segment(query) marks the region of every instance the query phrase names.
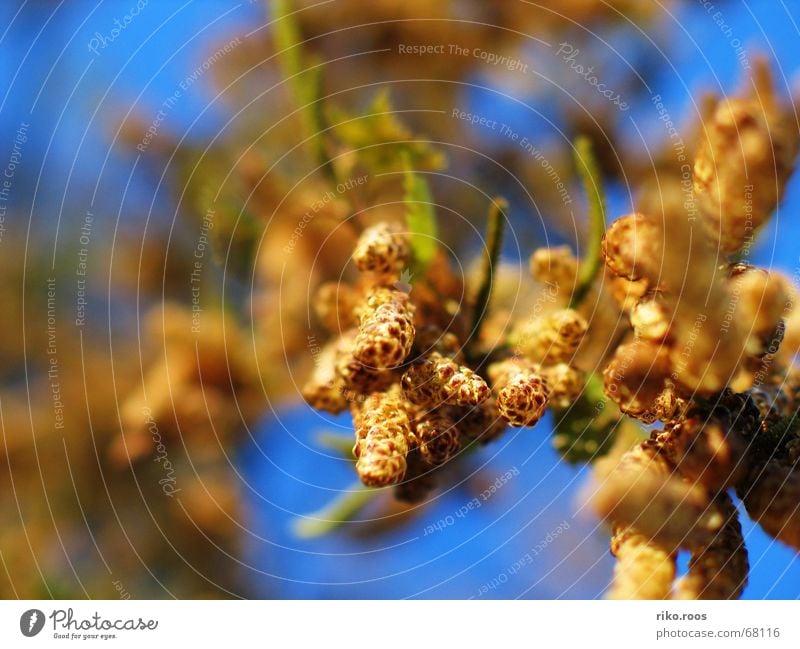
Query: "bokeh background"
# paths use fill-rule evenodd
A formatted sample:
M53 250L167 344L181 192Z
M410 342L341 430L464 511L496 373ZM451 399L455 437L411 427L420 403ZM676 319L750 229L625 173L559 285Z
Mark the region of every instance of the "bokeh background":
M279 78L270 67L270 3L228 0L148 1L132 16L135 0L0 2L0 145L0 166L11 172L0 241L3 331L0 403L3 419L0 554L0 592L5 597L515 598L598 598L609 582L612 566L606 531L582 504L590 469L562 464L549 443L546 420L534 430L515 430L463 463L453 482L423 507L401 512L384 503L322 538L300 539L292 525L353 486L352 464L318 442L321 431L347 435L350 417L327 418L301 404L297 394L305 362L277 352L260 357L262 378L246 416L222 393L221 404L248 422L228 439L212 426L213 450L171 438L178 495L169 498L158 483L166 474L149 449L136 463L120 461L125 395L159 358L171 320L186 317L186 310L154 319L148 314L166 302L191 306L189 274L198 239L197 196L225 185L233 212L259 221L258 242L277 237L266 210L229 178L253 162L241 153L289 113ZM688 137L703 92L730 93L740 86L754 57L766 55L782 93L798 88L800 5L793 1L646 2L646 10L612 2L524 3L484 15L473 2L452 2L433 17L420 3L376 2L372 10L336 0L311 9L302 26L324 57L340 56L327 82L345 96L362 97L384 83L416 129L444 145L451 173L491 194L503 193L511 199L513 224L503 259L522 263L534 245L580 242L580 210L566 214L524 169L532 166L497 133L424 112L455 107L504 122L559 160L575 133L589 130L603 148L610 215L629 212L636 168L663 149L665 131L651 100L658 93ZM204 261L204 308L238 309L244 335L227 340L246 356L260 316L274 341L307 334L304 322L288 315L278 294L256 289L250 262L226 229L217 227L216 252ZM752 568L746 599L800 597L800 562L794 554L743 519ZM780 211L762 234L753 260L794 273L798 265L800 177L794 177ZM466 34L487 51L495 47L527 65L526 71L506 69L472 57L463 63L369 53L375 44L396 49L396 42L455 43ZM630 103L627 112L609 106L555 54L560 42L572 43ZM480 236L445 216L440 227L467 263L480 249ZM66 427L54 428L48 335L56 337ZM74 323L78 293L76 266L83 248L88 249L85 325ZM485 209L454 189L440 188L466 222L475 222ZM487 502L460 517L461 508L509 470L513 475ZM259 163L282 156L279 139L259 150ZM518 171L535 198L528 198L500 164ZM58 284L53 305L46 302L50 277ZM87 213L92 216L89 239L82 241ZM464 143L481 154L466 154L451 143ZM157 119L157 132L137 151Z

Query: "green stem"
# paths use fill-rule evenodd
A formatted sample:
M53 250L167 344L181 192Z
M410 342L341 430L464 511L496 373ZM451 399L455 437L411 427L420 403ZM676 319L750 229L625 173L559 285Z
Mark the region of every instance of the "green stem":
M328 432L324 432L318 435L317 440L318 444L322 447L335 452L339 454L346 459L355 461L353 453L353 441L352 436L343 436Z
M359 482L348 491L342 493L325 506L318 510L295 520L293 527L295 535L301 538L316 538L330 533L345 523L350 522L357 513L384 490L367 488Z
M579 306L588 293L598 274L601 266L601 256L600 252L602 240L605 230L605 198L602 186L602 180L597 161L592 150L591 142L586 136L580 136L574 141L576 167L586 193L588 206L588 238L585 253L580 262L576 286L570 302L570 307L575 308Z
M272 0L272 8L274 20L274 34L278 56L278 63L283 77L289 86L293 99L299 110L303 130L316 160L327 170L329 162L322 133L324 126L324 119L321 99L322 93L322 63L304 53L302 36L295 17L292 0Z
M487 314L492 291L495 270L501 252L504 228L506 220L505 213L509 207L507 201L501 197L496 197L493 201L489 210L486 237L486 245L484 252L480 278L480 282L473 309L473 315L470 340L470 348L479 342L482 325Z
M431 192L427 182L424 177L413 170L410 157L406 152L400 152L404 168L403 186L406 215L406 223L409 230L413 263L412 267L414 276L421 278L425 273L438 252L438 227Z

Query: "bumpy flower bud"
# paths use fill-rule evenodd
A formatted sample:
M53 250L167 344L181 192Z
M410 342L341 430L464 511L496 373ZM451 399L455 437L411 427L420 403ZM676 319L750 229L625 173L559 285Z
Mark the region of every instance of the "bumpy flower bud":
M561 309L548 314L525 321L516 327L510 338L511 344L522 354L534 363L551 364L570 361L575 354L588 328L588 323L580 313L571 309Z
M450 332L444 332L438 327L433 325L417 326L417 329L414 342L413 353L420 356L424 356L432 352L437 352L454 360L460 364L463 364L463 348L457 336Z
M556 288L557 294L566 302L575 287L578 268L578 262L569 246L564 246L539 248L531 255L530 262L531 273L536 280L542 283L552 285Z
M521 427L533 427L542 416L548 403L549 392L548 385L543 377L533 365L509 359L493 365L489 367L489 375L492 380L496 398L497 407L502 418L512 426Z
M707 487L712 491L720 491L740 483L749 470L748 452L752 436L759 427L761 416L753 401L745 395L726 393L712 406L692 406L681 420L666 429L662 438L666 452L682 475Z
M386 392L377 392L368 396L362 405L353 407L353 415L356 428L356 442L353 452L357 459L356 466L359 477L366 486L379 487L395 484L404 478L407 466L406 457L409 449L408 440L411 435L410 422L400 390L394 388Z
M355 329L344 333L338 340L336 348L335 367L337 376L341 379L344 385L343 393L348 400L357 400L368 394L378 391L384 391L397 378L392 372L379 370L366 365L354 357L358 333Z
M396 290L379 287L367 300L360 312L359 330L353 354L355 359L370 368L377 369L390 369L401 365L409 354L414 340L415 330L413 319L413 309L406 294Z
M609 288L612 297L621 310L630 312L634 307L647 293L649 289L647 280L643 279L632 281L622 277L616 276L612 276Z
M609 228L603 238L601 252L607 267L618 276L634 281L644 278L653 281L659 276L661 257L660 252L662 244L661 232L653 218L639 213L632 213L616 220Z
M669 599L676 572L675 555L650 540L633 527L616 525L611 540L611 551L617 560L614 570L614 577L610 588L606 595L607 599L624 600L644 600Z
M654 291L638 301L631 310L630 315L631 324L636 334L640 338L657 342L665 341L669 335L671 313L660 292Z
M336 414L345 410L348 404L345 394L346 389L345 382L336 370L336 363L338 340L334 340L325 345L315 360L315 366L310 378L303 388L303 397L308 404L317 409Z
M357 321L355 313L361 298L357 290L347 285L335 282L328 282L321 285L317 292L314 302L315 313L324 326L331 332L336 333L349 329L357 325Z
M783 278L759 268L735 268L727 283L730 296L729 311L741 330L747 337L745 353L754 356L762 356L768 349L768 343L783 332L782 320L789 295L784 290L785 284ZM776 353L781 339L775 344L772 353Z
M766 532L794 548L800 551L800 472L795 468L782 464L777 460L772 460L761 466L757 466L745 482L737 489L737 493L742 500L750 517L759 523Z
M669 349L661 344L643 340L637 340L631 343L620 345L603 373L605 393L618 405L621 411L649 423L656 419L658 407L657 400L667 386L666 382L671 372Z
M431 408L444 404L458 405L466 407L475 406L488 397L490 390L485 381L473 371L436 352L432 352L420 361L412 364L403 376L402 385L407 398L413 403Z
M507 429L507 423L501 416L494 396L491 395L479 405L469 409L462 417L458 424L463 438L468 441L478 440L482 444L487 444L501 435Z
M438 466L446 462L461 449L460 435L457 425L456 413L448 408L440 408L434 411L418 413L414 418L412 425L418 449L423 460L432 466Z
M586 378L584 372L565 363L561 363L551 366L542 367L541 372L546 381L549 391L549 404L554 407L564 409L569 407L580 395L585 387Z
M769 217L781 198L787 181L793 169L800 139L792 112L776 105L772 88L762 80L767 87L761 88L750 97L721 100L704 130L706 136L696 155L694 166L694 184L705 227L710 235L718 240L723 253L731 254L752 243L755 232Z
M737 511L730 498L725 492L716 497L712 507L719 512L725 522L719 531L706 544L693 549L688 568L687 574L676 583L674 599L697 600L735 599L740 596L748 580L749 563Z
M384 275L397 273L408 264L409 256L409 249L408 238L396 224L379 223L364 230L353 254L353 259L357 267L363 272L372 272Z
M689 483L679 478L664 455L658 442L650 439L623 455L616 464L600 481L593 497L593 504L602 517L618 524L633 525L644 535L671 551L681 547L694 547L707 542L711 535L721 527L724 521L718 512L709 509L710 498L707 490L700 485Z

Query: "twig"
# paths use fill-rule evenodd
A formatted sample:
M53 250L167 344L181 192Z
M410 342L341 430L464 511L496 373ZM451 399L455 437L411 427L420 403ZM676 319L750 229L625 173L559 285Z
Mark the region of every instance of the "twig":
M382 489L373 489L364 487L361 483L357 483L348 491L344 492L320 509L294 521L293 528L295 535L301 538L316 538L328 534L347 522L351 521L358 512L379 494L384 493Z
M274 31L278 53L278 63L281 69L282 76L288 84L293 99L300 113L300 119L309 145L319 163L327 170L330 161L326 153L322 132L324 127L324 114L321 100L322 92L322 62L304 52L302 36L295 17L292 0L273 0L272 9L276 21Z
M479 341L481 328L488 308L491 295L495 270L501 251L504 228L506 220L505 213L508 209L508 202L503 197L495 197L489 209L486 237L486 246L484 250L483 261L481 269L481 281L475 300L469 345L470 349Z
M574 141L575 153L575 162L578 174L582 181L588 204L588 238L585 253L580 262L576 284L570 303L571 308L579 306L588 293L597 276L601 266L600 250L602 240L605 230L605 198L602 186L602 181L597 161L593 153L590 140L584 136L580 136Z
M317 443L322 447L337 453L346 459L356 461L353 452L353 442L352 435L348 436L339 435L334 433L326 432L318 434Z

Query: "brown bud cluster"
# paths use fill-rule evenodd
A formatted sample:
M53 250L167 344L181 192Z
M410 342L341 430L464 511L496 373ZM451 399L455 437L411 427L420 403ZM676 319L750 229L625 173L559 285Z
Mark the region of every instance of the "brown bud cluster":
M557 413L553 442L567 461L581 461L603 448L591 504L612 529L611 549L617 561L609 598L695 599L740 597L750 570L738 515L729 493L735 490L751 518L772 536L800 550L800 423L800 372L794 365L799 348L797 292L787 278L730 258L734 253L747 252L755 234L778 204L800 147L800 133L790 117L794 111L777 98L764 70L758 67L752 94L720 102L709 115L694 162L693 188L676 174L664 172L664 195L637 197L636 210L613 221L604 234L599 251L605 266L592 286L584 285L577 260L567 246L538 249L531 255L529 285L507 281L514 273L494 272L492 256L477 291L463 285L440 254L413 287L397 282L410 258L418 259L401 227L380 223L364 230L352 258L363 275L357 287L324 285L315 308L320 323L340 337L322 347L303 395L316 408L339 413L349 405L356 427L356 468L364 484L375 487L395 485L397 497L410 502L422 498L445 465L474 442L495 439L507 426L534 427L550 406ZM691 554L687 574L676 580L676 557L682 550ZM646 425L662 422L643 442L634 420ZM597 258L587 255L580 267L593 275ZM483 311L491 311L482 330Z
M759 523L766 532L797 550L800 550L800 472L796 463L788 466L778 460L771 460L760 466L754 467L746 483L740 486L737 491L750 517Z
M606 394L616 402L622 412L648 423L660 418L671 415L669 405L665 408L661 396L671 388L670 378L671 372L669 349L660 343L641 339L637 339L630 343L620 345L604 371L604 386Z
M548 406L563 410L568 409L583 392L586 380L586 374L572 364L588 329L588 323L582 314L572 308L556 308L541 314L537 313L531 318L522 318L513 325L508 336L508 342L515 354L490 365L487 371L495 397L495 401L500 417L510 425L517 427L532 427L542 418ZM535 252L531 260L531 268L535 277L544 283L559 285L575 281L576 261L567 248L559 248L546 255L544 248Z
M208 449L218 449L219 444L235 438L249 419L256 416L263 404L256 388L258 373L251 356L246 353L245 335L231 318L222 313L210 312L204 316L203 326L196 330L190 308L167 302L149 312L145 325L163 347L135 390L120 404L121 435L109 451L115 462L127 464L151 453L157 445L152 432L156 427L165 438L181 439L182 443ZM316 380L328 380L318 376Z
M530 427L535 425L542 416L548 403L549 391L547 383L536 365L514 359L508 359L491 365L488 371L496 397L496 404L501 417L512 426L521 427Z
M585 388L586 378L584 371L566 363L560 363L553 365L540 367L541 373L546 382L549 393L549 404L556 408L567 409L578 398Z
M782 197L787 180L793 169L800 142L793 111L778 100L768 74L760 69L753 89L743 96L721 99L703 129L705 137L696 156L694 166L694 185L704 224L710 236L719 242L720 249L728 255L752 244L754 233L769 217Z
M507 427L486 379L468 365L460 332L467 330L463 321L469 313L446 314L446 300L460 296L460 284L442 277L450 269L439 262L432 265L434 276L410 287L396 281L409 257L408 241L399 228L383 223L364 230L352 258L363 274L356 286L323 284L314 308L322 325L340 335L321 346L314 356L314 367L302 393L308 403L315 408L336 414L349 408L354 420L356 469L361 481L372 488L394 486L397 499L411 502L423 499L434 485L434 473L472 442L486 443L497 437ZM441 327L449 317L453 329Z
M634 339L617 347L604 372L607 392L624 413L649 423L656 419L667 421L678 413L667 403L672 400L677 406L694 395L713 398L730 385L742 390L764 380L775 368L771 366L779 350L785 330L784 316L790 303L786 279L777 274L741 264L721 268L708 262L709 250L701 241L704 234L700 232L692 236L687 259L673 250L683 245L679 242L665 250L664 267L657 272L643 274L643 279L652 285L660 283L637 298L629 293L621 299L627 310ZM699 276L708 275L711 286L699 290L684 269L676 273L668 263L694 265ZM627 257L607 255L606 261L610 270L623 273ZM631 247L618 242L614 249L625 250ZM620 235L612 227L606 237ZM624 275L617 280L631 282ZM621 231L630 232L627 225Z
M749 562L736 507L726 493L720 493L710 506L719 512L725 522L718 532L704 544L693 548L686 575L677 581L673 599L735 599L740 596L748 580Z
M654 541L671 552L703 543L721 527L723 522L720 516L709 508L711 494L702 486L685 480L677 473L664 452L661 442L650 438L621 457L608 474L599 483L593 501L596 509L603 517L619 525L632 525L649 539Z
M631 600L636 599L646 600L669 599L676 572L676 564L675 555L647 538L633 527L617 525L613 530L611 540L611 552L617 559L612 584L606 595L609 599Z
M518 352L534 363L549 364L571 362L588 328L587 320L577 311L570 309L560 309L548 314L523 321L511 334L511 342L517 348Z
M735 488L748 513L768 533L795 548L800 548L800 479L796 450L800 445L796 417L798 381L791 372L772 385L737 394L728 390L712 402L692 402L679 418L628 453L602 475L593 499L596 510L618 528L628 527L640 534L650 554L632 559L636 566L623 565L626 558L622 555L610 596L633 597L631 582L645 591L644 576L650 569L651 554L659 549L670 554L681 548L691 551L688 574L676 582L672 597L678 599L718 599L739 597L748 579L749 564L737 512L727 491Z
M382 287L377 289L367 299L360 312L358 335L355 342L354 358L368 368L379 370L391 369L397 367L403 363L411 350L414 339L415 329L413 317L413 307L409 302L408 295L397 290Z
M345 284L333 282L326 282L319 287L314 304L315 312L318 318L328 331L336 333L358 326L355 314L361 298L357 290Z
M362 235L353 254L353 259L358 269L363 272L370 272L385 275L393 275L400 272L409 262L409 247L407 236L401 232L400 228L394 224L385 223L381 222L365 230Z
M484 379L467 367L461 365L437 352L432 352L417 362L411 364L403 376L402 383L407 399L413 403L431 408L446 404L468 407L477 406L489 396L490 390Z
M356 467L359 477L366 486L381 487L395 484L403 478L407 467L406 458L409 448L409 439L411 435L411 426L408 414L398 390L392 390L385 392L377 392L366 398L363 403L353 406L353 416L356 429L356 442L353 453L357 459Z
M414 428L414 435L421 458L431 466L439 466L445 463L461 449L462 442L457 419L458 413L452 409L442 408L431 412L423 412L416 416L413 424Z
M530 258L530 270L533 277L539 282L554 287L556 294L561 296L565 299L570 295L576 283L578 267L578 262L569 246L561 246L549 248L540 248L534 251Z
M735 488L751 517L760 523L764 530L796 548L800 542L800 519L797 515L798 488L796 427L797 389L796 370L785 370L778 354L785 330L784 318L792 312L791 292L784 277L744 264L718 263L702 232L689 231L682 220L660 222L642 215L630 215L608 229L604 249L606 265L627 285L619 302L628 310L633 337L615 349L604 371L604 391L627 414L643 422L664 421L666 425L649 440L623 456L617 466L601 480L594 500L597 511L617 526L634 528L650 546L670 553L682 548L692 552L688 574L674 585L673 598L738 598L747 580L748 564L740 527L727 492ZM647 556L634 559L636 568L621 564L611 595L631 592L626 578L649 565ZM724 253L740 249L729 243L741 215L733 211L722 227ZM648 290L642 293L632 282L647 282ZM673 245L661 247L669 233Z
M653 218L639 213L633 213L617 219L606 232L602 242L601 253L608 268L617 275L630 281L636 281L645 278L652 282L654 278L658 278L662 261L658 252L663 244L662 233Z
M705 406L693 404L677 422L667 427L660 438L664 443L666 452L681 474L713 491L721 491L740 483L749 466L748 452L752 443L753 434L761 423L761 416L753 400L748 395L727 393L715 402Z

